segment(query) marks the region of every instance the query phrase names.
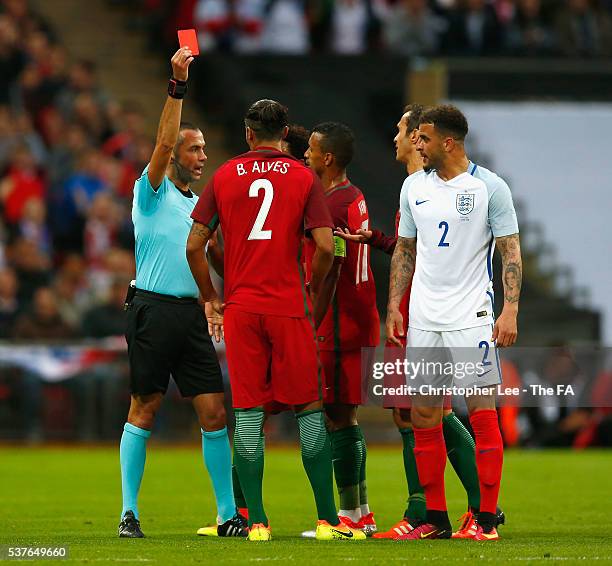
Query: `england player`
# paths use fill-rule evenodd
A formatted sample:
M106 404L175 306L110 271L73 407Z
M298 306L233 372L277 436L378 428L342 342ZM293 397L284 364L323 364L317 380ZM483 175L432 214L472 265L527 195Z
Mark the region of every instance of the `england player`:
M264 450L263 425L265 404L275 401L293 406L297 417L304 467L313 489L319 519L315 537L320 540L364 540L362 531L352 530L339 521L335 507L330 443L323 416L320 368L311 314L313 306L317 309L322 284L333 262L332 224L319 180L304 164L281 151L281 142L288 130L287 109L276 101L260 100L250 107L245 117L245 136L251 151L230 160L218 169L204 191L192 215L194 220L187 244L187 259L202 293L214 295L204 251L206 243L219 224L225 236L224 266L225 282L225 310L215 301L216 323L224 325L227 357L236 418L234 462L248 506L251 541L270 541L271 531L262 498ZM308 230L317 248L313 258L310 297L305 288L301 263L302 236Z
M426 519L426 509L424 492L419 480L414 453L414 435L410 418L411 396L394 395L384 399L384 406L393 410L393 418L402 438L403 448L403 460L409 495L406 507L402 519L391 527L388 531L376 533L373 538L398 539ZM480 502L480 494L475 459L474 442L469 432L453 412L450 403L450 399L446 398L444 406L443 429L448 457L466 491L468 502L468 512L462 519L471 521L478 513ZM405 106L404 112L397 124L397 134L394 139L397 161L405 164L408 175L414 174L423 169L422 159L416 148L418 137L418 127L425 108L417 104ZM400 215L398 210L395 220L396 226L395 237L389 237L377 229L365 230L358 230L352 234L348 231L336 230L335 235L351 241L365 243L392 256L397 241ZM400 303L405 333L409 322L408 308L410 295L410 285ZM387 340L385 355L385 361L391 361L403 355L402 350ZM405 381L405 375L384 376L390 387L397 387ZM503 512L499 512L498 522L504 522ZM405 335L398 338L405 348Z
M316 316L317 338L324 370L325 384L324 400L331 440L335 477L340 499L339 518L352 528L361 529L369 535L375 532L376 526L368 505L366 481L366 443L357 419L357 407L365 402L368 370L367 363L362 363L362 348L372 349L379 343L380 323L376 303L376 288L370 265L370 250L368 246L337 238L334 264L324 283L322 292L333 297L331 307ZM346 170L354 155L354 135L346 125L334 122L327 122L314 126L305 155L307 164L314 170L321 180L334 226L351 231L369 227L369 217L366 201L361 191L348 179ZM312 255L308 244L306 256L308 273Z
M198 302L198 288L185 258L185 245L191 224L190 217L198 198L190 189L190 184L200 178L206 158L204 137L199 128L181 121L182 99L185 93L189 66L194 57L187 48L180 48L171 59L173 76L160 120L156 144L149 164L135 183L132 213L136 244L136 294L128 303L126 334L130 367L131 403L120 446L123 505L118 533L120 537L142 538L137 501L145 464L146 446L155 418L172 375L182 396L191 399L202 430L202 446L204 461L211 477L217 504L218 536L246 536L246 522L236 511L231 480L231 456L226 424L222 376L217 356L208 332L204 313ZM205 293L201 296L205 302L214 296Z
M476 439L476 456L481 498L478 517L465 523L461 537L479 540L497 540L496 512L503 458L503 445L495 408L495 393L489 386L500 383L499 362L494 348L513 345L517 335L517 316L522 274L518 226L509 188L500 177L470 161L465 154L464 141L468 131L467 121L458 109L448 104L425 111L420 121L417 148L422 157L425 170L410 176L404 183L401 194L399 235L392 259L388 311L386 327L388 339L400 347L404 329L400 303L412 279L409 327L407 335L407 358L411 356L410 350L451 348L454 356L460 347L480 351L483 371L474 376L475 394L466 397L471 423ZM426 496L427 520L400 538L408 540L427 538L449 538L451 534L444 489L444 473L446 454L442 425L442 396L432 399L420 394L412 398L411 418L415 439L415 452L418 474ZM504 306L500 317L494 322L491 257L496 242L502 257L504 288ZM510 272L516 277L505 277Z

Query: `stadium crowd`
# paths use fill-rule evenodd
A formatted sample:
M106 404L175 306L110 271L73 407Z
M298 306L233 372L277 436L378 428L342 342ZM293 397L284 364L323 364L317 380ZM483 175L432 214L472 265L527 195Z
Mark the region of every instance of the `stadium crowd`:
M100 337L123 334L122 318L108 315L122 309L126 285L134 274L133 239L130 214L133 183L148 161L154 143L144 132L144 119L140 108L132 104L121 105L111 98L98 83L95 62L72 59L55 37L53 29L22 0L4 0L0 13L0 293L0 339L12 338L31 341L76 337Z
M144 133L144 116L138 105L114 101L98 82L95 61L72 60L46 21L31 10L26 0L4 0L0 6L0 326L0 338L64 338L90 332L91 323L83 324L87 312L111 300L113 282L124 284L134 272L132 230L130 212L133 183L149 158L154 141ZM525 0L434 0L323 0L308 2L297 0L135 0L134 21L146 24L174 45L176 27L197 26L202 49L248 53L267 52L296 54L322 50L353 55L375 48L410 55L445 53L473 55L500 53L539 54L560 52L577 55L604 55L612 45L612 28L609 15L612 2ZM106 333L98 327L96 335Z
M135 275L133 229L130 217L133 183L149 160L154 144L145 131L143 110L131 102L120 104L99 84L95 62L72 59L48 23L29 8L27 0L1 0L0 15L0 340L43 341L116 336L124 333L123 306L127 282ZM296 53L324 46L337 53L358 53L371 47L385 45L393 51L392 36L407 49L412 44L397 38L407 33L415 41L413 53L430 53L414 33L399 30L415 22L399 14L421 14L440 34L422 34L423 41L435 38L434 52L442 48L450 32L463 20L467 53L477 53L469 47L477 23L492 23L504 30L495 41L510 39L513 27L526 11L547 14L545 22L563 22L585 42L565 52L599 54L608 44L609 20L603 6L584 0L548 3L535 0L468 2L469 9L456 7L453 2L439 0L430 6L419 0L386 3L351 0L320 2L317 9L291 0L268 2L233 0L231 8L227 0L138 1L141 17L146 14L149 24L172 9L175 17L163 18L174 45L176 26L189 27L192 17L203 34L202 48L250 52L261 50ZM298 37L306 38L299 51L287 46ZM288 27L291 33L271 33L269 25ZM276 47L259 41L268 33L277 40ZM546 34L528 34L531 38L555 37L552 26ZM366 21L369 32L362 36L353 32ZM563 415L555 415L547 420L555 427ZM584 26L577 25L574 19L581 9ZM214 7L225 19L214 24ZM534 45L514 52L540 52ZM297 34L293 28L304 25L304 35ZM550 440L539 438L533 444L550 444ZM254 20L242 20L240 14L253 16ZM489 14L486 18L470 17L478 13ZM337 16L342 13L346 21L341 25ZM559 47L564 44L555 41L546 45ZM517 32L514 37L521 46L521 34ZM490 52L482 43L481 54ZM456 37L451 42L464 46Z
M612 55L612 2L608 0L179 0L132 0L139 14L132 22L150 28L152 45L159 45L160 37L165 37L168 47L174 46L175 29L195 27L198 31L201 49L244 54L267 53L300 55L316 51L355 56L372 50L407 56L547 56L604 57Z

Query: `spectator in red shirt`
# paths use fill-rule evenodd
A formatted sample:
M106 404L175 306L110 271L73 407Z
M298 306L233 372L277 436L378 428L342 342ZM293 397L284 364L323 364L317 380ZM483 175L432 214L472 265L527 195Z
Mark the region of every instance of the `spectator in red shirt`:
M46 186L36 166L33 154L26 145L19 145L13 153L7 174L0 184L0 200L3 204L4 212L4 217L9 224L16 224L21 218L26 201L32 198L44 199L46 192Z

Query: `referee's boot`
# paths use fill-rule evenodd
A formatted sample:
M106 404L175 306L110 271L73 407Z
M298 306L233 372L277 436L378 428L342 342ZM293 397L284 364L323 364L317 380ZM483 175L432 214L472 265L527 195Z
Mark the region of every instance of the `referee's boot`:
M140 527L140 523L131 510L128 510L124 515L119 525L118 530L118 536L121 538L144 538L145 536Z

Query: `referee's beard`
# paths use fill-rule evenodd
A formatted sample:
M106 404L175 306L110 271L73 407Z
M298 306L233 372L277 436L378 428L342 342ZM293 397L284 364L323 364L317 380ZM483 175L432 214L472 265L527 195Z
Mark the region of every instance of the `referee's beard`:
M185 185L185 188L189 189L189 185L195 180L190 169L184 166L179 162L177 158L173 158L173 164L176 175L176 179L181 185Z

